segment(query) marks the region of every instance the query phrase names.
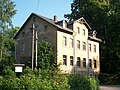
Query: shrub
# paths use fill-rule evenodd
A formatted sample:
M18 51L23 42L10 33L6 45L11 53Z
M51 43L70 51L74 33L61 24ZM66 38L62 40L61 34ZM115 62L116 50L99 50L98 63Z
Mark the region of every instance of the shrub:
M47 70L40 69L36 69L33 71L29 68L28 67L24 70L23 74L22 74L18 77L17 77L13 74L16 74L11 70L10 69L10 68L5 69L5 73L8 75L4 76L0 76L0 90L98 90L99 85L97 79L96 81L94 77L82 76L77 74L71 75L66 75L57 73L57 71L52 71L45 69Z
M95 78L86 76L82 76L78 74L73 74L75 75L70 75L69 79L69 83L71 87L69 88L72 90L98 90L99 88L98 89L99 85L98 87L98 81L95 80Z

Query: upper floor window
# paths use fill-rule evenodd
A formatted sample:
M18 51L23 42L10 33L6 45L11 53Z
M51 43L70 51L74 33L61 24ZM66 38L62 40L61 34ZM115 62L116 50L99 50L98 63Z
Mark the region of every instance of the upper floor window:
M67 39L64 35L63 37L63 45L66 46L67 46Z
M77 40L77 48L80 49L80 42L81 41Z
M83 42L83 50L86 50L86 44L87 43Z
M80 32L80 28L78 26L77 29L78 35Z
M73 66L73 56L70 56L70 65Z
M24 37L25 36L25 32L22 32L22 36Z
M97 64L95 58L94 61L94 68L97 68Z
M94 52L96 52L96 45L94 45Z
M81 62L80 57L77 57L77 66L80 67L81 67Z
M83 58L83 67L86 68L86 58Z
M70 47L73 48L73 40L74 39L70 38Z
M85 36L85 29L83 29L83 36Z
M44 30L47 31L48 29L48 25L44 25Z
M63 55L63 65L67 65L67 56L65 55Z
M91 51L91 44L89 44L89 51Z
M24 52L25 50L25 43L21 43L21 51Z

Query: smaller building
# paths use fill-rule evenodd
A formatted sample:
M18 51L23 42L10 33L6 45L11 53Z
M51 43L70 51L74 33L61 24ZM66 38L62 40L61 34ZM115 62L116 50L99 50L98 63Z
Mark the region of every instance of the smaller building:
M54 46L54 49L57 54L57 61L58 65L60 62L61 64L60 68L62 72L71 73L87 74L92 74L101 72L100 71L100 62L99 47L99 43L102 41L96 37L96 31L92 31L91 27L89 25L83 17L79 18L78 20L70 21L65 20L57 21L57 16L54 16L54 19L50 19L46 17L32 13L26 21L21 28L17 33L14 38L17 42L18 43L16 47L16 57L17 63L28 64L29 61L32 60L32 35L33 33L31 28L34 23L36 29L38 33L38 41L44 40L45 39L49 42Z

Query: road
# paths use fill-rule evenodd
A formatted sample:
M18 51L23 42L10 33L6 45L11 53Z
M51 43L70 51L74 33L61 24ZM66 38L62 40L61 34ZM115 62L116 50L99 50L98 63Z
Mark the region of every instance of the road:
M100 86L100 90L120 90L120 85L106 85L104 86Z

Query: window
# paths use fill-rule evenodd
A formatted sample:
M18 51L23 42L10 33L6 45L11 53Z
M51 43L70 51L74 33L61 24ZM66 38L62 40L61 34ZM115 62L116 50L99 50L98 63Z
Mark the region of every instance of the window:
M70 65L73 66L73 56L70 56Z
M65 55L63 55L63 65L67 65L67 56Z
M77 48L80 49L80 42L81 41L77 40Z
M83 50L86 50L86 44L87 43L83 42Z
M94 68L97 68L96 60L94 58Z
M86 68L86 58L83 58L83 67Z
M73 39L70 38L70 47L73 48Z
M25 32L23 32L22 34L23 38L25 36Z
M80 57L77 57L77 66L80 67L81 67L81 62Z
M63 37L63 45L66 46L67 46L67 39L64 35Z
M83 36L85 36L85 29L83 29Z
M47 31L48 29L48 25L44 25L44 30Z
M89 44L89 51L91 51L91 44Z
M80 28L78 26L77 29L78 35L80 32Z
M92 68L92 61L93 60L89 59L89 67Z
M96 52L96 45L94 45L94 52Z
M24 52L25 50L25 44L23 43L21 43L21 51Z

